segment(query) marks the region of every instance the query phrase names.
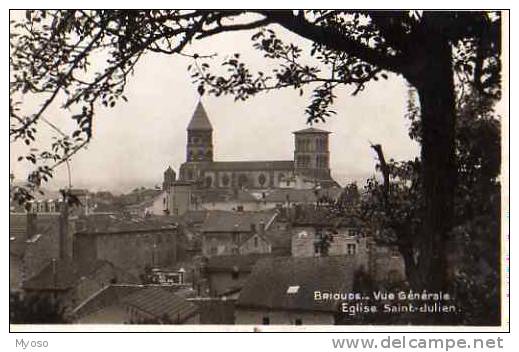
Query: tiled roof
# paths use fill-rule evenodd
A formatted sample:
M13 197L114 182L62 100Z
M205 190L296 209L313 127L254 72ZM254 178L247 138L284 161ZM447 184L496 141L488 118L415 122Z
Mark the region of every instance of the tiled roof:
M195 304L188 302L185 298L158 286L153 286L151 287L146 287L122 298L122 302L147 313L157 318L161 318L167 316L173 323L181 323L192 316L197 312L197 307Z
M67 260L60 260L50 261L39 273L32 277L24 283L23 288L29 290L66 290L74 287L82 277L87 277L93 274L102 267L108 265L113 266L110 262L102 260L97 260L87 265L80 265L75 261L65 259Z
M268 254L259 254L237 255L227 255L213 256L208 258L206 265L206 269L210 272L220 272L233 271L237 270L240 272L251 272L253 267L258 260L270 257L273 255L266 253Z
M109 233L132 232L159 231L166 231L175 229L177 225L176 220L170 217L158 216L143 217L137 216L126 216L110 214L94 214L80 219L84 226L78 230L77 234L80 235L105 234Z
M335 256L331 257L317 257L305 258L285 257L269 258L258 261L241 292L236 307L264 309L285 310L321 311L337 312L338 301L318 301L314 299L314 291L331 292L350 292L353 288L355 266L352 258L344 256ZM290 293L289 286L296 293Z
M59 230L59 216L54 214L38 214L35 219L36 225L35 233L31 234L27 234L27 213L14 213L9 215L9 233L10 241L9 250L12 255L20 257L24 255L27 243L27 241L35 235L40 234L44 236L56 236Z
M308 128L300 130L293 132L295 134L308 134L312 133L321 134L325 133L326 134L330 134L331 132L319 129L313 127L309 127L311 128Z
M189 131L197 130L212 131L212 127L207 115L207 114L201 102L199 102L194 112L191 120L187 128L188 132Z
M195 224L200 224L204 222L207 216L207 211L203 210L189 210L181 216L181 218L185 223L190 225Z
M122 298L139 290L142 287L138 285L115 285L106 286L83 302L72 311L72 313L76 318L85 316L96 312L104 308L118 303Z
M208 170L223 171L258 171L269 170L288 171L292 171L294 168L294 160L275 160L273 161L218 161L209 163L203 167Z
M205 220L201 228L201 232L252 232L251 228L251 224L255 224L258 229L259 224L263 222L267 229L269 224L278 213L270 211L268 212L240 212L236 211L232 212L226 211L209 211Z

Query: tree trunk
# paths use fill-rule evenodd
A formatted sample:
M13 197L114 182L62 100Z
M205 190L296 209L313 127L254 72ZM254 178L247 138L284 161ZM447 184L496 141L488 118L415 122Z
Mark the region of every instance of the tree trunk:
M414 275L409 278L412 287L421 290L443 290L447 288L446 271L446 250L445 245L448 233L453 223L454 211L454 193L456 181L455 146L455 102L451 47L448 41L439 34L433 34L423 44L424 54L419 63L423 64L417 77L413 80L418 91L421 107L421 152L424 193L424 210L421 233L415 247L417 251L413 254L415 265Z

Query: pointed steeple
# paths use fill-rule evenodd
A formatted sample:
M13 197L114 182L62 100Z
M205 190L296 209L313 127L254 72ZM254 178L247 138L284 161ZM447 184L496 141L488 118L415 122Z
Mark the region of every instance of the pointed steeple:
M213 131L212 126L209 120L206 112L200 100L194 112L191 120L187 128L188 131Z

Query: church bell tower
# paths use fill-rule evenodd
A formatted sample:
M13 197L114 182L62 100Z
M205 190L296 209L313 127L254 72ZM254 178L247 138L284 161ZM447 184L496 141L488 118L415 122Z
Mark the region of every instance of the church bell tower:
M330 167L329 138L330 132L311 127L309 128L293 132L295 136L295 148L294 152L295 172L301 175L316 179L326 179L330 178Z
M199 102L197 106L190 122L187 128L187 147L186 149L187 153L186 158L187 162L209 162L213 161L213 152L212 133L213 129L206 112L201 102Z

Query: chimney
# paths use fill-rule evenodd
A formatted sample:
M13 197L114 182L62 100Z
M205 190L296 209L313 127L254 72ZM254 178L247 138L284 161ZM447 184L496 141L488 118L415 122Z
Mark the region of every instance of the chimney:
M252 223L250 225L251 232L256 233L256 224Z
M65 259L68 257L69 249L68 250L69 243L68 239L69 225L68 221L69 215L69 209L68 200L64 198L61 208L61 213L59 217L59 259Z
M262 220L259 224L259 234L263 236L265 233L265 224Z
M37 234L37 214L29 211L28 213L27 211L26 234L26 239L30 239L31 238Z

